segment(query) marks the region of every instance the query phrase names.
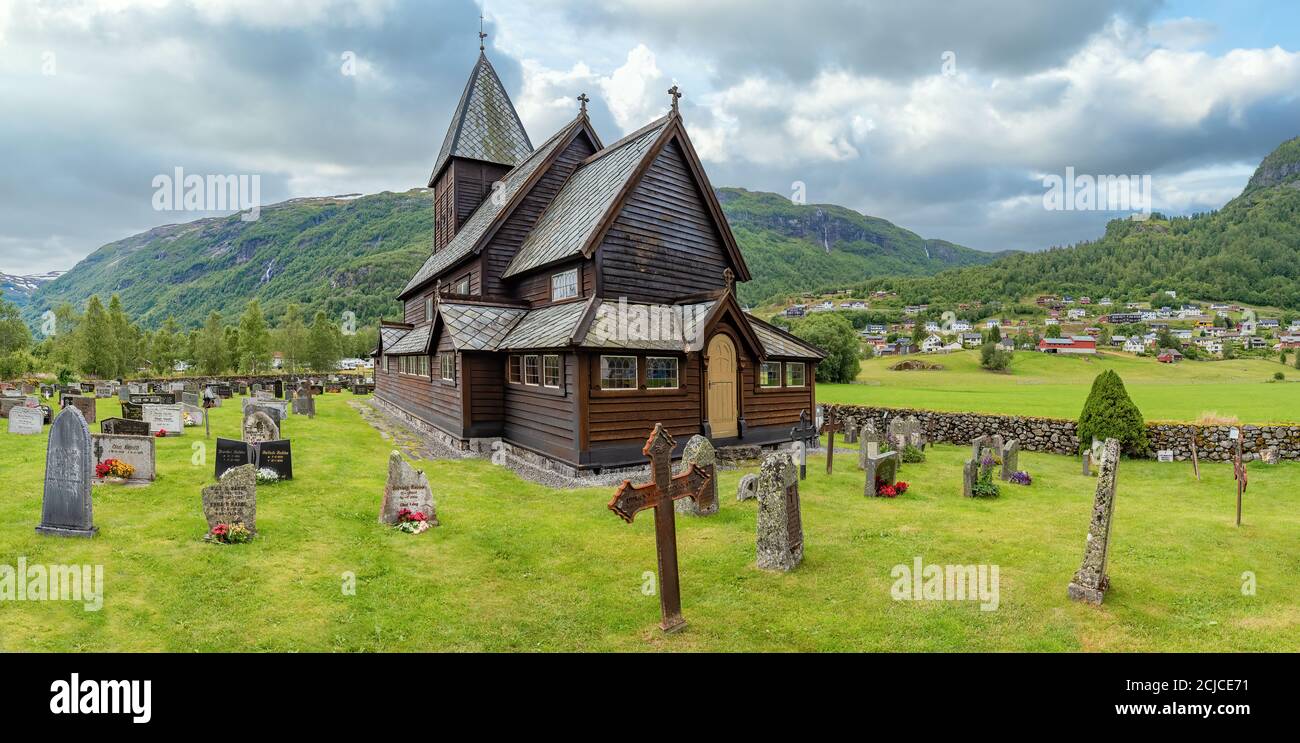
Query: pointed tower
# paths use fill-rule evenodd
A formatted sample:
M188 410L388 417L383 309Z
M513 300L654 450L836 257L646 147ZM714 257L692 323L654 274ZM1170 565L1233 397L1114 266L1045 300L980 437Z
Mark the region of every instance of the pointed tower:
M492 185L530 154L533 149L529 138L504 87L487 57L481 42L479 57L460 99L445 137L428 184L435 192L435 222L434 253L446 246L477 207L491 193Z

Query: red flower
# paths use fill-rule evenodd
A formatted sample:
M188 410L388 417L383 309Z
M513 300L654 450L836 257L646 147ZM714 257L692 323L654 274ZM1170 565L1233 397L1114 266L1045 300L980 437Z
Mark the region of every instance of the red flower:
M164 437L168 434L167 433L166 429L160 429L155 435L155 437Z
M910 484L904 481L900 481L895 484L895 488L897 493L902 494L908 491L909 485Z

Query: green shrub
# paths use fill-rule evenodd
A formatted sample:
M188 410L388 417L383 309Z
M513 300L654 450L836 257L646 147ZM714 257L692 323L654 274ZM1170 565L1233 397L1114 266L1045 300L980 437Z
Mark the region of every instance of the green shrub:
M901 462L906 463L921 463L925 461L925 454L920 448L910 445L906 445L900 453Z
M1279 371L1274 373L1273 378L1276 381L1285 381L1285 374Z
M984 344L981 348L981 367L988 370L995 371L1004 371L1010 363L1011 357L1010 353L997 348L994 342L990 342Z
M1136 456L1144 455L1149 447L1142 414L1130 398L1119 375L1112 370L1107 370L1096 377L1077 424L1080 452L1089 449L1093 440L1103 441L1108 438L1118 439L1124 452Z

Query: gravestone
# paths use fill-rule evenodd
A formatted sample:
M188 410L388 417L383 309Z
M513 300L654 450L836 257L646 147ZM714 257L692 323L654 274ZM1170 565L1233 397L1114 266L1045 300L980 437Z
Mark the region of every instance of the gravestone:
M143 421L143 404L135 404L128 402L121 403L122 413L122 417L129 420Z
M203 408L198 406L181 403L182 420L185 426L201 426L205 424L205 418L206 414Z
M413 467L405 461L399 452L392 451L389 458L388 475L378 520L380 524L392 525L398 523L398 513L404 509L425 514L431 526L439 525L436 515L436 509L431 490L425 473Z
M982 435L971 440L971 459L977 462L982 460L985 449L989 447L991 443L990 437L986 435Z
M292 403L294 415L304 415L314 417L315 413L315 398L308 394L307 388L299 388L294 395Z
M215 476L219 481L227 471L256 462L256 456L252 447L244 441L236 441L218 437L216 442L215 465Z
M285 399L285 386L283 380L275 380L272 386L272 390L275 398L280 399Z
M758 476L758 495L759 507L756 530L757 566L762 569L788 571L798 566L802 560L804 547L798 485L799 485L797 467L787 452L778 452L764 457Z
M859 436L860 440L859 461L858 466L859 470L865 470L868 457L876 457L880 452L880 438L874 427L874 423L868 421L863 426Z
M865 475L864 488L864 497L876 497L880 488L886 485L893 485L897 480L898 463L901 455L897 450L882 454L878 454L867 458L864 468Z
M256 469L253 465L245 465L228 471L218 483L202 488L202 505L209 532L218 524L231 524L241 523L256 535Z
M45 420L45 413L39 408L20 406L12 409L8 417L8 433L18 435L38 435L42 433Z
M1103 602L1105 593L1110 585L1107 570L1107 562L1116 490L1116 479L1120 448L1118 439L1110 438L1104 442L1099 466L1100 470L1086 542L1082 565L1068 586L1068 594L1071 599L1099 605Z
M156 405L146 404L142 406L142 420L149 425L151 436L163 431L169 436L182 436L184 427L182 410L180 405Z
M1002 457L1001 478L1004 481L1010 481L1012 475L1018 471L1018 455L1021 448L1017 439L1012 439L1006 442L1002 450L1001 459Z
M129 481L136 482L154 482L156 469L155 439L149 435L143 436L104 434L91 434L94 462L101 463L110 459L115 459L131 465L135 470Z
M94 387L94 397L98 399L108 399L113 397L113 390L111 385L105 384L96 384Z
M697 466L711 477L699 500L693 497L675 499L674 506L677 513L698 516L706 516L716 514L719 509L716 478L716 452L710 441L703 436L695 435L687 443L683 450L682 461L682 471L689 471L692 465Z
M54 423L48 438L41 525L35 528L38 533L60 536L93 537L99 530L94 526L91 493L91 480L94 475L90 434L87 423L78 408L71 407L62 411Z
M852 419L846 419L844 427L844 439L846 444L854 444L858 442L859 427L858 423Z
M738 502L757 498L757 493L758 475L754 474L747 474L740 479L737 489L737 500Z
M129 395L129 403L136 405L172 405L176 402L174 394L170 393L146 393L144 394L133 394Z
M129 402L130 396L134 387L131 385L123 385L118 388L118 398L120 402Z
M65 410L70 406L75 407L82 415L85 422L89 424L96 422L96 398L85 396L66 396L63 401L63 406Z
M1171 463L1175 461L1174 451L1171 449L1163 449L1157 451L1157 458L1158 462L1167 463Z
M244 443L255 444L280 439L280 432L278 426L267 413L256 409L245 417L242 428Z
M1091 459L1091 451L1086 450L1081 454L1082 470L1082 475L1087 476L1092 476Z
M963 497L970 498L974 498L974 487L977 481L978 477L979 464L975 459L969 459L963 465Z
M7 418L9 414L14 408L23 407L25 402L22 398L16 397L0 397L0 418Z
M290 440L274 440L255 444L257 469L268 469L275 473L281 480L293 480L293 466L291 444Z
M101 433L110 435L133 436L150 436L150 428L148 424L142 421L119 418L110 418L100 422Z
M194 407L200 407L202 403L200 393L186 391L181 394L181 403Z

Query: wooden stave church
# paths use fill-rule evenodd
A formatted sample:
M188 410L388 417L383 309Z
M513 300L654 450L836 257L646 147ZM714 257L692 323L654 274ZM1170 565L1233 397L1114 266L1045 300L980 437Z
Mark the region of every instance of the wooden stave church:
M578 116L535 150L485 51L480 50L427 184L435 193L434 252L398 296L405 312L401 322L383 322L375 367L376 397L413 422L460 448L477 448L495 440L579 472L642 465L645 434L659 421L678 440L678 453L690 435L703 434L717 446L787 443L801 413L815 408L815 370L825 352L743 312L734 295L734 280L750 280L750 273L682 122L674 87L670 113L605 147L589 121L584 95ZM694 332L664 334L625 318L666 307L677 315L662 326L682 331L682 317L695 318Z

